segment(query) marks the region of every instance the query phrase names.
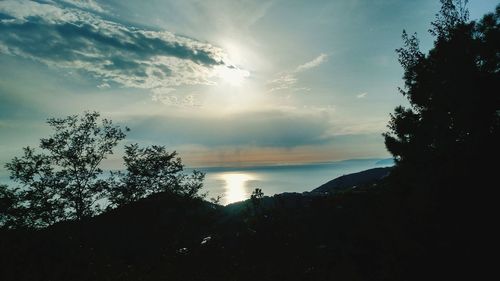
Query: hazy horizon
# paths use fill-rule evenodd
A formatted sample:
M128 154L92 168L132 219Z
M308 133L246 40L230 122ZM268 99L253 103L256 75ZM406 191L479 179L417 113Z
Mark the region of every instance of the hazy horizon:
M261 188L266 196L272 196L276 194L290 192L307 192L323 184L340 176L361 171L372 168L392 166L393 162L392 158L373 158L369 159L348 159L337 161L310 163L301 163L265 165L254 166L196 167L186 167L185 172L189 173L195 170L201 171L206 174L201 193L206 193L206 200L220 196L220 203L225 205L236 202L248 199L255 188ZM0 174L0 183L7 184L14 186L17 185L9 179L8 175ZM109 170L104 170L103 179L108 176Z

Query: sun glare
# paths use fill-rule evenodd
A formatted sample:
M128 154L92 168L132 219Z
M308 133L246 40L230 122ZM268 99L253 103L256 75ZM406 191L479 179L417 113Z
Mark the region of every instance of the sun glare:
M225 196L224 200L226 204L228 204L240 201L247 199L247 193L245 188L248 181L256 179L254 177L245 173L224 173L221 177L225 182Z
M244 81L250 74L248 71L240 69L236 67L232 66L220 66L217 70L218 75L222 81L223 82L232 86L241 86Z

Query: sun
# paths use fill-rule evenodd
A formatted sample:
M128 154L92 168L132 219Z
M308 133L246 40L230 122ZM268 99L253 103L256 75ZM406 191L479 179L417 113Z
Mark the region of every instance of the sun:
M250 73L246 70L240 69L234 66L230 66L224 65L226 66L219 66L217 69L217 76L220 78L223 83L228 84L232 86L238 87L242 85L245 79L249 77Z

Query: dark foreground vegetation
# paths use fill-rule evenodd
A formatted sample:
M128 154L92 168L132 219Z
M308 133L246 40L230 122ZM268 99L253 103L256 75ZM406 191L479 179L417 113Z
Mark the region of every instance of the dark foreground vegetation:
M467 226L456 223L457 215L444 215L428 206L429 201L425 200L414 190L403 188L405 180L393 176L328 195L306 194L286 194L254 199L224 207L201 200L173 194L160 193L108 212L84 222L63 222L35 232L22 230L4 231L0 243L2 271L2 280L453 280L458 277L477 276L472 265L479 241L470 240L474 231Z
M0 280L459 280L483 280L491 263L486 258L496 220L492 189L498 185L497 174L499 157L500 127L500 7L479 22L470 22L462 1L442 0L443 6L431 30L436 39L434 47L426 55L419 50L416 36L402 35L406 46L398 51L404 71L405 87L400 91L408 98L410 106L396 108L385 136L387 148L394 156L396 165L386 177L386 171L371 171L338 179L313 192L265 197L258 188L249 200L224 207L204 200L198 193L203 176L197 173L190 175L183 174L181 161L160 146L143 148L128 145L124 160L127 170L102 180L97 164L124 135L106 121L91 128L108 128L111 134L95 134L86 141L71 134L64 136L56 134L70 128L80 128L77 117L51 120L56 132L53 137L42 140L42 148L51 152L42 156L27 148L23 157L14 159L7 167L21 188L1 187ZM70 149L83 144L101 144L100 140L111 140L102 146L88 146L88 150ZM77 158L78 153L91 156Z

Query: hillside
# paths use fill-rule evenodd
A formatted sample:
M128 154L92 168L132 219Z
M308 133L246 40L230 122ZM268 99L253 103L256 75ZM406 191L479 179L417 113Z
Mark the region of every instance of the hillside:
M382 168L375 168L351 174L341 176L326 183L317 188L314 189L310 192L317 193L333 193L346 190L351 188L355 188L360 185L371 183L380 180L389 175L389 174L392 169L391 167L386 167Z
M433 254L448 248L449 244L429 243L435 234L427 215L416 213L406 204L405 195L391 191L393 183L382 179L378 184L359 184L355 192L349 191L331 195L282 194L264 198L257 206L248 201L224 207L171 194L159 194L104 214L82 224L66 222L38 231L0 231L0 280L9 280L420 280L433 270L438 257ZM446 263L441 263L439 268L446 268ZM356 178L356 174L343 177Z

